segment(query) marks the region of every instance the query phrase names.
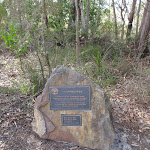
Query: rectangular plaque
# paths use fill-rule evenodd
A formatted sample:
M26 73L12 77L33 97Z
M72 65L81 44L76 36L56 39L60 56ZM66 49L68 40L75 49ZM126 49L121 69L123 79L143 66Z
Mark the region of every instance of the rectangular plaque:
M82 115L75 115L65 114L61 114L61 118L62 126L82 126Z
M91 86L89 85L80 85L76 86L51 86L49 87L49 91L50 109L53 110L90 110L91 108Z

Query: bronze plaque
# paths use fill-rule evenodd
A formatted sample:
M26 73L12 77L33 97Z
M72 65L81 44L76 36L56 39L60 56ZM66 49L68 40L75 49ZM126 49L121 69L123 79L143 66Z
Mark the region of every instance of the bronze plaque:
M62 126L82 126L82 115L76 115L78 114L73 115L69 114L61 114L61 118Z
M91 87L90 85L86 85L70 86L66 85L68 86L50 86L49 89L49 94L50 106L50 110L90 110L91 108Z

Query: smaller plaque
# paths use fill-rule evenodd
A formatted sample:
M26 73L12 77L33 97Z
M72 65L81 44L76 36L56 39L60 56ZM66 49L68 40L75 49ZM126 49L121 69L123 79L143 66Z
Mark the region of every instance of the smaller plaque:
M82 115L77 115L65 114L61 114L61 118L62 126L82 126Z

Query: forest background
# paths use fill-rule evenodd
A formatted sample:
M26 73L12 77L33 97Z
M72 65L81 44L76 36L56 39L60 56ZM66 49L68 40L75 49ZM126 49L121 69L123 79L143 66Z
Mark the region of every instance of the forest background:
M20 102L21 112L25 105L30 108L34 103L34 98L40 94L46 82L54 68L58 65L69 67L87 76L105 90L111 99L120 98L122 100L117 102L119 106L121 103L121 109L116 108L116 100L114 103L114 109L116 117L116 121L120 119L119 112L128 114L122 122L131 121L128 126L136 126L140 132L150 130L150 122L146 121L141 123L137 117L138 115L136 111L132 112L133 109L129 105L132 104L143 108L139 111L143 115L147 115L147 109L149 109L150 93L150 40L149 36L150 28L150 1L148 0L90 0L0 0L0 51L1 57L0 68L4 71L1 71L1 75L5 74L6 76L0 78L0 93L7 96L19 94L21 93L23 98ZM12 102L8 101L10 107L3 107L1 118L11 108ZM116 89L122 91L124 97L121 97L121 93L117 95ZM13 106L18 102L19 101L14 101ZM129 107L124 108L125 104Z
M45 83L53 68L54 68L58 65L70 66L79 68L98 84L103 87L105 87L110 84L116 83L118 79L117 75L120 74L123 76L127 75L131 69L131 63L127 60L135 61L137 65L141 58L148 56L149 48L150 12L149 14L150 6L150 2L148 1L135 0L131 1L127 0L118 1L112 0L107 1L99 0L92 0L94 1L84 0L77 1L71 0L27 0L23 1L19 0L5 0L0 3L0 17L1 49L6 50L5 47L13 53L13 55L19 59L23 77L29 79L28 82L22 83L17 83L22 85L20 90L25 94L33 93L35 94ZM31 59L25 59L32 53L37 59L37 63Z

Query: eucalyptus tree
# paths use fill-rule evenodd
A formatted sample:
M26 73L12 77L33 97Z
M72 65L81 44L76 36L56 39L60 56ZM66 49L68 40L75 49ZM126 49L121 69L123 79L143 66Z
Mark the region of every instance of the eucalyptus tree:
M113 12L114 18L115 32L116 40L118 37L118 33L117 20L116 13L115 4L114 0L112 0Z
M76 14L76 57L78 61L79 53L79 45L80 47L79 43L80 45L79 40L79 0L75 0Z
M132 5L131 11L128 18L129 23L128 24L127 32L126 36L127 38L131 35L132 25L134 17L136 5L137 0L133 0Z
M136 28L136 37L138 35L139 23L139 19L141 7L141 0L139 0L139 4L137 13L137 17Z
M145 49L147 42L150 30L150 1L148 0L147 0L143 15L142 21L141 22L140 31L139 36L140 34L139 38L138 53L139 57L140 56L143 54L144 50L147 51L149 50Z
M118 5L120 10L120 14L122 22L121 36L121 40L122 39L124 38L124 34L125 30L124 31L125 25L125 21L126 19L125 18L128 11L126 0L122 0L120 4L118 1L117 5Z

